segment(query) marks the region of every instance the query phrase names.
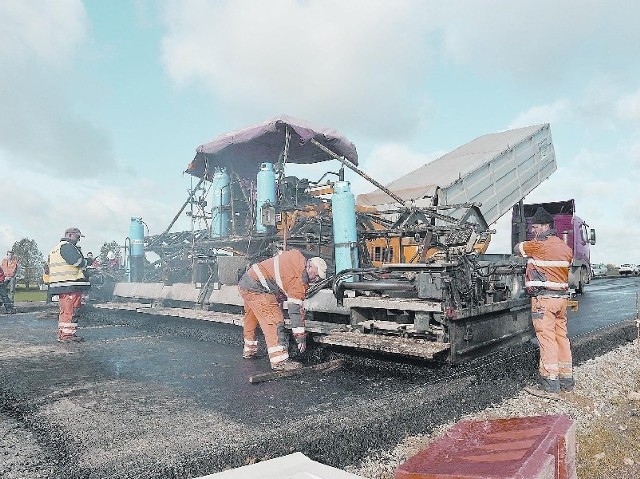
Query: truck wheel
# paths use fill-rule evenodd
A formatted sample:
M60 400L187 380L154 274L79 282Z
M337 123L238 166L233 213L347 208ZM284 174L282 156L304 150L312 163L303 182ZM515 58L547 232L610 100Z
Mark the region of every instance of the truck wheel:
M579 281L576 289L576 293L579 294L583 294L584 292L584 286L586 283L586 268L582 267L581 267L579 275Z

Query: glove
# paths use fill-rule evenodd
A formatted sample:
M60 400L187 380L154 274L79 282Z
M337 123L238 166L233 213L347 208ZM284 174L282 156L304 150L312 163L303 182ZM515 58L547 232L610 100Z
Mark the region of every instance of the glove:
M306 351L306 333L302 333L304 334L294 334L294 338L297 344L298 349L300 353L302 353Z

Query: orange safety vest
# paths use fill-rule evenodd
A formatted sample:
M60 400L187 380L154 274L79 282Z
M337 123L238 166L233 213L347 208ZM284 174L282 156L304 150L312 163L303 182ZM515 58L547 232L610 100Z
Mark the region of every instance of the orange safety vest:
M274 257L255 264L250 269L250 276L261 283L263 287L275 294L282 292L287 297L287 302L302 305L308 288L308 282L303 278L306 273L306 259L299 250L290 250L280 253Z
M16 275L17 265L18 267L18 262L17 258L13 257L10 261L7 257L2 260L2 268L4 272L6 277L13 277Z
M565 293L568 289L568 282L569 270L573 257L572 251L567 244L556 236L549 236L542 240L524 241L517 246L520 253L523 257L528 258L525 276L525 288L529 294L536 295L543 293Z

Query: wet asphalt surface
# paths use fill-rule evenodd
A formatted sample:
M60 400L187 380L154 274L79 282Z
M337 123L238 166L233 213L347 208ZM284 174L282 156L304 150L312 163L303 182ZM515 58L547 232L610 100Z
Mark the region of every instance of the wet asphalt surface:
M407 362L315 347L302 359L307 364L340 357L347 361L341 370L326 374L318 373L250 385L248 375L269 371L267 357L252 361L241 360L242 339L239 327L185 319L88 309L81 322L81 334L87 341L77 344L55 343L56 308L31 305L18 315L0 316L0 414L16 421L33 435L42 454L41 460L52 477L87 478L131 478L136 477L191 478L298 451L317 461L342 469L374 451L392 448L407 435L427 433L439 425L499 402L534 381L538 358L535 345L529 343L459 367L415 361ZM581 299L579 312L570 314L569 326L576 365L635 338L636 295L640 290L640 278L607 278L594 281Z

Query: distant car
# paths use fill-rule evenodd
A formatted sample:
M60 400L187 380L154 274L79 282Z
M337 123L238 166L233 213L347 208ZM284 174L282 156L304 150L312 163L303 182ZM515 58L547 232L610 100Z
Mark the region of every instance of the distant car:
M598 264L592 264L592 273L593 277L604 277L608 275L608 269L606 265L601 263L596 263Z
M632 264L623 264L619 267L618 271L620 275L624 275L624 276L636 274L637 268L637 266Z

